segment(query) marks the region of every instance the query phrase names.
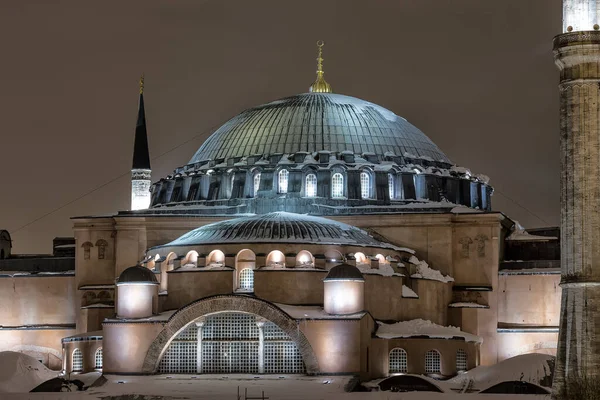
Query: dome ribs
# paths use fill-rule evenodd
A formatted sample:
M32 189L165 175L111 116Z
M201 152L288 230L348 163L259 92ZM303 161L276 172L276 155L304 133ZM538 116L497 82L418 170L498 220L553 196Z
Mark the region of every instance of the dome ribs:
M258 154L269 155L275 153L291 154L301 151L312 153L324 150L336 152L348 150L358 154L370 152L380 155L388 151L400 156L407 152L419 156L426 156L438 161L451 163L436 145L422 132L402 118L375 104L352 97L329 93L306 93L286 98L244 111L228 121L214 132L197 151L189 164L222 158L243 157Z

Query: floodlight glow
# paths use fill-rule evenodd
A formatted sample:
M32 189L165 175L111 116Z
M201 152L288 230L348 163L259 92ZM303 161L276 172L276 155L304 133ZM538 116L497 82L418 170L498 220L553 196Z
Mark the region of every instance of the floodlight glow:
M563 0L563 32L580 31L585 31L598 30L598 25L600 10L600 2L585 0Z

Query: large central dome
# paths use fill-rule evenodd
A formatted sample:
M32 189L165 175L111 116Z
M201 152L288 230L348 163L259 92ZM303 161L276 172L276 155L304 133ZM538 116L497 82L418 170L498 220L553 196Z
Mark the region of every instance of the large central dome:
M270 154L292 154L298 152L312 153L324 150L334 152L342 152L346 151L356 154L370 153L380 155L391 153L397 156L405 156L430 159L451 164L447 156L422 132L403 118L380 106L354 97L329 93L305 93L286 98L246 110L234 117L222 126L202 145L191 159L189 164L211 160Z

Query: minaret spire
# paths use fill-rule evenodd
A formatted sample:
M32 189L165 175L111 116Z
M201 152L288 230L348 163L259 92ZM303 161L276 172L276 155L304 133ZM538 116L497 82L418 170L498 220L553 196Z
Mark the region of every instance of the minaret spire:
M314 83L310 87L310 92L321 93L332 93L331 86L325 81L324 76L323 66L322 49L325 43L321 40L317 42L318 51L317 64L317 77Z
M563 0L563 33L554 38L554 59L560 71L559 93L560 97L561 224L561 281L562 293L557 355L553 383L554 398L564 400L588 398L586 393L598 393L600 374L600 186L600 110L597 105L600 97L600 2L596 0Z
M151 174L150 158L149 154L143 94L144 90L144 75L142 74L139 83L139 102L138 115L135 133L132 168L131 210L146 209L150 206L150 196Z

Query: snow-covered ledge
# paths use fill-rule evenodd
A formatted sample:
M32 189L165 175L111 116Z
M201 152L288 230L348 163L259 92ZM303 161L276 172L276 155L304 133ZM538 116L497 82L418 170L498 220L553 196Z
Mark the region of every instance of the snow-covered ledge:
M458 327L450 326L445 326L439 325L427 320L419 319L416 319L407 321L397 322L393 324L387 324L377 320L378 328L376 334L377 337L386 339L420 337L425 337L441 339L452 339L461 338L467 342L482 343L483 339L478 336L461 331Z

